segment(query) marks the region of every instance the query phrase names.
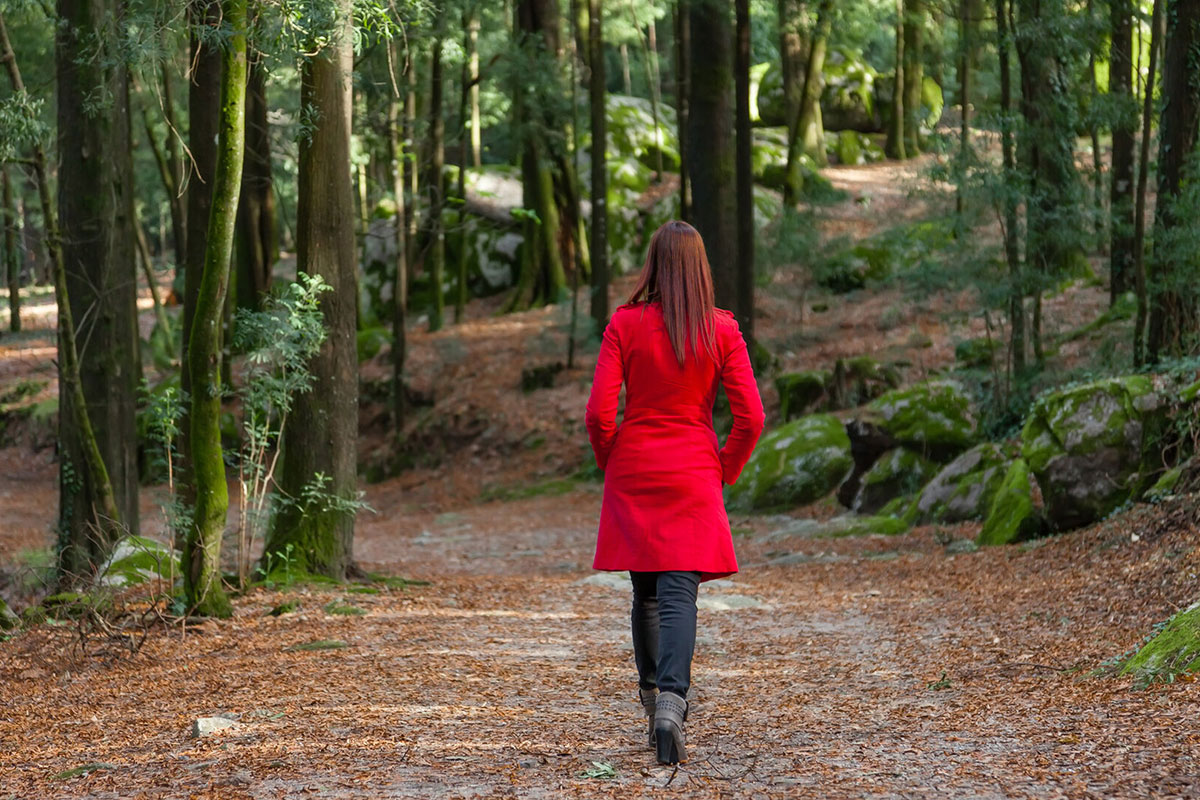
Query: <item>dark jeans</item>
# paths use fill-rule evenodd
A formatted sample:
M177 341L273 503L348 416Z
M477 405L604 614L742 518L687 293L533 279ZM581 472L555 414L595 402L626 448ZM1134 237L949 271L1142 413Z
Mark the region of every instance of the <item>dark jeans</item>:
M690 683L690 673L696 638L696 601L700 576L699 572L669 571L665 572L630 572L633 589L631 622L635 661L639 676L639 685L641 689L671 692L686 698Z

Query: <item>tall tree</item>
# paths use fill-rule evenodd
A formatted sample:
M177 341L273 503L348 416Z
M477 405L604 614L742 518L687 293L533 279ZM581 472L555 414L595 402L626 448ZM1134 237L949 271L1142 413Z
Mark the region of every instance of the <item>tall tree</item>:
M429 160L429 173L426 181L429 191L427 222L429 241L428 273L434 300L434 306L429 316L429 331L439 330L443 325L444 302L443 283L445 263L445 235L443 222L444 196L445 122L442 103L444 84L442 64L442 53L446 10L439 9L434 12L436 16L435 28L430 49Z
M1110 298L1112 302L1134 286L1134 233L1133 229L1134 159L1135 134L1137 123L1136 105L1132 93L1132 0L1110 0L1110 22L1111 42L1108 79L1115 114L1112 125L1112 156L1110 198Z
M817 21L809 41L809 49L798 109L794 125L790 130L787 163L787 181L785 185L785 202L794 203L798 197L802 176L800 170L800 155L806 154L823 166L827 161L820 102L823 86L824 64L827 46L835 11L833 0L821 0L818 10Z
M895 0L896 17L894 47L894 58L895 66L885 148L885 154L892 159L903 160L906 156L904 136L905 105L904 100L904 21L903 0Z
M959 158L958 168L960 175L956 195L956 214L960 226L964 209L963 185L966 179L966 174L971 162L970 117L970 101L973 21L971 0L960 0L958 12L959 22L959 56L958 60L960 113Z
M114 0L59 0L56 33L58 161L58 214L71 315L78 325L80 383L111 485L120 524L132 534L138 530L138 478L135 416L140 369L136 303L137 272L134 245L128 75L124 62L111 48L121 39L122 5ZM85 465L86 432L80 430L71 391L60 396L60 563L63 573L83 574L108 553L110 526L96 530L96 487Z
M1196 146L1200 123L1200 85L1196 78L1196 53L1200 48L1200 4L1191 0L1170 0L1167 5L1167 29L1163 59L1162 107L1158 164L1158 188L1155 218L1155 246L1149 272L1149 321L1146 353L1151 364L1163 358L1189 355L1200 349L1197 282L1200 278L1200 260L1189 238L1179 241L1179 228L1195 226L1195 190L1184 200L1185 184L1197 174Z
M690 101L688 134L689 168L694 201L692 212L695 226L703 238L713 273L717 304L723 308L737 309L737 273L735 193L735 165L732 96L733 82L732 33L728 5L720 0L693 0L689 4L690 38Z
M221 582L220 555L228 508L228 491L220 428L222 388L221 369L222 324L230 278L233 244L244 162L247 67L247 0L222 0L220 13L228 34L221 44L221 73L217 147L207 231L204 240L206 249L187 354L187 365L191 378L192 394L189 420L192 476L195 495L192 524L184 550L185 588L190 608L204 615L226 617L233 613Z
M1016 47L1021 66L1021 112L1024 119L1022 151L1028 176L1026 224L1026 265L1032 272L1034 304L1031 337L1035 357L1039 365L1044 361L1041 331L1041 290L1051 282L1086 264L1082 242L1081 186L1074 160L1076 106L1072 91L1070 60L1078 56L1078 46L1063 34L1071 25L1065 0L1018 0L1019 24L1015 33Z
M1162 8L1163 0L1154 0L1152 8L1149 62L1143 101L1142 135L1139 147L1139 160L1134 222L1134 276L1137 298L1137 310L1134 329L1134 362L1141 367L1145 358L1144 337L1148 312L1147 287L1145 263L1145 216L1150 144L1154 107L1154 90L1158 57L1165 34Z
M4 264L9 293L10 331L15 332L21 331L21 269L19 249L17 240L18 227L11 182L7 165L0 167L0 182L2 180Z
M919 156L921 143L920 128L921 120L924 48L924 35L927 17L924 0L904 0L903 17L903 110L905 151L908 158Z
M735 7L736 33L735 62L736 194L737 238L736 313L743 336L748 343L754 340L754 297L755 261L753 177L751 155L752 146L749 103L751 54L751 32L749 0L736 0Z
M83 389L72 308L68 292L68 278L57 213L51 191L45 150L39 140L33 143L33 164L45 231L46 250L51 266L57 306L58 366L60 409L69 409L82 453L83 485L91 496L93 517L89 522L96 535L80 543L87 548L102 546L110 542L121 530L120 512ZM68 542L60 549L58 569L61 582L70 583L85 569L96 563L102 553L82 549ZM25 88L5 24L3 12L0 8L0 63L5 64L14 94L25 95ZM66 470L60 465L60 482ZM69 404L62 402L67 395L72 399Z
M1026 365L1026 344L1024 299L1026 295L1024 269L1019 251L1018 234L1018 182L1013 129L1013 93L1011 83L1011 29L1009 24L1011 8L1009 0L993 0L997 27L997 44L1000 78L1000 124L1003 176L1000 204L1002 208L1002 227L1005 257L1009 279L1009 314L1011 334L1010 348L1013 371L1018 374L1024 373Z
M691 207L690 157L688 148L690 76L690 56L691 46L689 4L690 0L676 0L674 10L676 73L675 89L677 128L677 137L679 144L680 168L679 217L685 221L691 221Z
M303 62L300 101L318 120L310 136L301 142L299 159L297 270L321 277L333 288L320 301L328 336L310 366L315 382L312 390L296 397L290 423L283 436L284 460L280 483L281 493L292 499L277 512L264 551L264 557L277 556L292 547L293 564L308 571L342 580L351 569L357 481L358 366L356 344L356 266L353 195L350 172L351 80L353 65L353 33L352 0L336 0L336 22L323 49ZM315 488L322 497L308 502Z
M478 37L480 29L480 22L478 13L467 14L466 26L467 30L466 40L467 54L466 70L469 81L470 128L471 162L476 169L481 166L481 153L482 145L481 132L480 91L480 67L478 45Z
M398 435L402 432L406 415L406 399L403 376L407 350L406 325L408 298L408 237L406 203L404 135L404 123L399 86L394 77L395 70L399 65L399 53L394 36L388 43L390 68L393 72L393 88L388 105L388 132L389 160L392 173L392 191L395 203L394 230L396 257L393 278L392 363L393 369L392 384L394 425ZM412 66L406 59L403 69L411 70Z
M785 123L790 131L795 123L795 118L799 111L805 64L805 47L801 16L804 4L802 0L779 0L777 9L780 38L779 44L783 90L785 105Z
M587 30L588 44L590 129L591 133L591 236L590 240L591 288L590 312L598 330L603 332L608 320L608 298L609 276L607 240L607 168L606 81L605 58L602 24L602 0L587 0L589 24Z
M238 307L256 309L260 307L261 299L270 289L273 266L277 257L278 243L274 193L271 166L271 154L265 68L260 55L250 63L246 95L245 158L237 224L237 266L236 299Z

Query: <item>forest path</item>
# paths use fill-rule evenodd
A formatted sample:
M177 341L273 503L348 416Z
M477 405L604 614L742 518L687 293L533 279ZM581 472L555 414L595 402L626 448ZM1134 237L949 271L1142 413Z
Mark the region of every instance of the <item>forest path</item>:
M735 520L742 574L703 588L689 732L692 760L677 771L657 766L645 743L628 638L627 580L587 571L599 497L594 485L565 494L470 505L450 514L414 511L401 526L389 508L364 522L357 554L369 566L432 582L403 588L312 587L282 592L258 590L237 601L234 620L203 625L193 635L155 634L138 655L107 666L87 659L70 664L26 638L0 649L1 798L552 797L634 797L669 792L688 797L1193 797L1200 772L1195 683L1133 693L1126 681L1085 676L1098 662L1127 648L1163 611L1163 598L1196 589L1195 519L1184 516L1135 542L1125 527L1106 525L1035 547L966 552L929 528L895 538L815 539L813 523L784 516ZM210 737L189 739L191 720L220 712L238 716L238 726ZM51 776L95 761L111 767L61 782ZM319 640L339 640L345 647L297 653L286 648ZM268 617L269 609L288 599L301 603L296 613ZM581 777L595 762L611 766L615 778ZM330 604L351 604L366 613L354 617L329 613Z

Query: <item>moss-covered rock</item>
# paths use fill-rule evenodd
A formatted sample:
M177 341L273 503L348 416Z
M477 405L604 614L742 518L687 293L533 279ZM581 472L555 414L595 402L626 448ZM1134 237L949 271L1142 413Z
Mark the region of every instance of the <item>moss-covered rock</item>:
M1063 530L1086 525L1103 517L1126 502L1139 497L1156 475L1156 460L1165 417L1165 404L1149 376L1138 375L1106 379L1064 389L1037 399L1022 431L1022 454L1035 475L1045 500L1049 520L1056 529Z
M1172 682L1181 674L1200 670L1200 601L1174 615L1151 640L1139 649L1123 666L1120 674L1133 676L1138 684L1143 687L1156 682Z
M909 527L907 523L895 517L878 515L862 515L854 513L840 515L824 522L812 533L813 537L841 538L851 536L881 535L890 536L899 535L907 531Z
M606 100L606 109L608 148L614 153L634 156L646 166L657 170L658 157L661 152L664 171L675 172L679 171L680 159L677 132L678 127L674 108L664 103L658 103L658 127L656 132L652 106L648 99L626 95L610 94Z
M20 626L21 622L20 618L11 610L4 599L0 596L0 630L11 630Z
M940 468L938 464L909 449L898 447L884 454L860 477L858 490L851 505L852 509L861 514L871 514L879 512L895 499L915 496L929 480L935 476Z
M1025 460L1018 458L1011 463L989 505L982 529L976 541L981 545L1000 545L1022 541L1035 537L1044 529L1044 518L1034 502L1034 479Z
M941 460L970 446L976 438L977 422L970 398L958 383L950 381L930 381L884 393L867 407L866 417L898 442L929 457Z
M806 504L817 500L833 491L849 474L853 466L849 440L842 422L832 415L818 414L801 418L781 426L762 438L736 484L726 489L726 499L729 507L741 510L758 510Z
M181 573L179 554L163 543L143 536L127 536L117 542L110 555L98 571L98 580L102 585L124 587L159 579L168 580L179 577Z
M808 412L824 397L827 386L832 376L827 370L809 370L801 372L785 374L777 377L775 381L780 400L781 417L786 421Z
M975 446L945 466L924 488L908 514L911 519L922 522L958 522L983 518L1005 475L1007 457L1002 448L989 442Z
M822 119L825 128L831 131L845 131L872 132L881 130L881 120L876 112L876 100L875 82L878 74L859 54L847 49L835 48L828 53L823 73L824 83L821 98Z

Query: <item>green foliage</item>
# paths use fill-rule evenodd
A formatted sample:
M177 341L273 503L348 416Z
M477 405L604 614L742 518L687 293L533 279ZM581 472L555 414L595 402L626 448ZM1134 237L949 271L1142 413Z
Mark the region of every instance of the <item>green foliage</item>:
M1121 666L1120 675L1133 675L1136 687L1145 688L1156 683L1172 683L1180 676L1200 669L1200 603L1196 603L1181 611L1166 621L1155 626L1151 634L1138 651Z

